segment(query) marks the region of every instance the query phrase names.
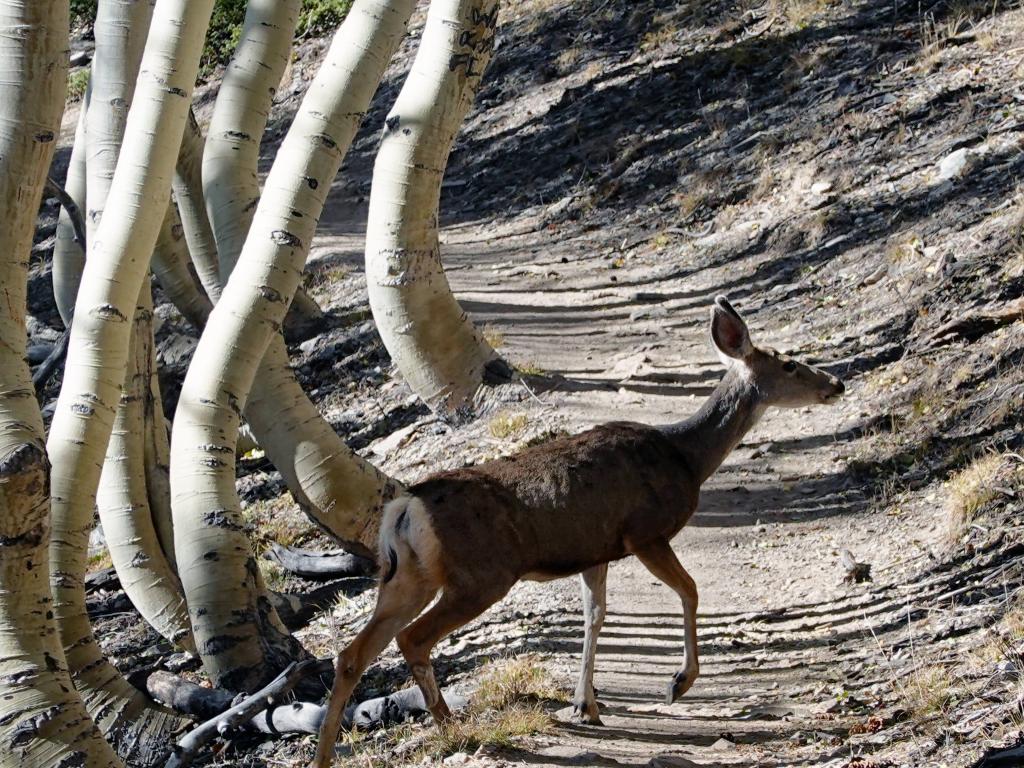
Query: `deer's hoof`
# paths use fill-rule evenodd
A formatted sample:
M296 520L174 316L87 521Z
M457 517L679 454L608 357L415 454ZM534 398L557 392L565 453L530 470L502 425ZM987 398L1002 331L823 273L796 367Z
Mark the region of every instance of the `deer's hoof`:
M589 707L585 704L574 704L571 718L572 722L589 725L603 725L600 717L598 704L595 702Z
M669 705L673 703L681 697L691 687L696 676L695 674L690 674L685 671L679 671L674 674L672 680L668 683L666 691L665 703Z

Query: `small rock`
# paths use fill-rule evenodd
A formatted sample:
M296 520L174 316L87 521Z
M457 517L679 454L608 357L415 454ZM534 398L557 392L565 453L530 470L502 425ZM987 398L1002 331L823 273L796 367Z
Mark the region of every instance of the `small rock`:
M643 319L656 319L668 317L668 312L665 307L656 305L635 309L630 313L629 318L633 322Z
M464 752L457 752L447 757L442 761L444 765L461 765L465 764L470 760L470 756Z
M811 187L811 192L816 195L823 195L832 190L832 182L815 182Z
M651 759L647 764L647 768L699 768L698 764L684 757L673 755L660 755Z
M169 656L164 660L163 665L167 670L173 673L177 673L193 667L196 662L196 658L189 653L181 652L175 653Z
M589 751L581 751L576 747L569 745L562 745L556 744L539 750L538 755L557 758L560 764L593 766L598 765L619 765L617 760ZM572 708L567 708L570 712Z
M728 750L736 749L737 745L733 742L723 737L719 739L711 745L711 749Z
M949 154L938 163L938 179L943 181L960 177L968 170L972 159L973 153L964 147Z
M304 341L299 344L299 349L303 354L308 355L314 351L317 345L317 336Z

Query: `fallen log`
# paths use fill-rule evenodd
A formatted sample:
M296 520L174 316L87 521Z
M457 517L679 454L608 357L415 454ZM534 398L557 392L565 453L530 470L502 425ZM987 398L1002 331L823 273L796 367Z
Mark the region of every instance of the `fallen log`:
M216 720L231 708L235 698L227 691L203 687L162 669L149 674L145 681L145 691L156 701L180 713L202 721ZM386 696L372 698L347 707L342 722L345 728L358 727L365 730L383 727L427 715L429 711L418 686L399 690ZM291 733L318 733L325 708L320 703L298 701L278 706L270 706L240 726L273 735ZM468 706L468 697L453 688L444 688L441 693L454 713Z
M282 697L287 695L308 676L327 674L333 669L333 659L293 662L273 680L257 692L240 700L229 708L204 722L181 739L174 748L165 768L186 768L191 765L198 751L219 735L223 736L244 726L272 706ZM285 706L277 709L287 710L292 708Z
M376 565L371 559L359 556L340 549L321 551L305 550L283 546L275 542L264 554L264 557L276 563L289 572L306 579L319 581L350 577L369 576L375 573Z

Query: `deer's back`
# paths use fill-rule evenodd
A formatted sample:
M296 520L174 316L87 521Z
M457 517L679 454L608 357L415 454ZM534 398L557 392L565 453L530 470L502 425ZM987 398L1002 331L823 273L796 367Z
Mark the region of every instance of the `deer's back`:
M641 424L615 422L524 450L518 454L472 467L435 474L408 489L426 507L443 552L457 567L464 552L486 552L496 568L514 572L517 579L525 574L556 576L571 574L597 564L620 558L651 540L672 535L684 525L696 507L699 484L671 442L657 429Z

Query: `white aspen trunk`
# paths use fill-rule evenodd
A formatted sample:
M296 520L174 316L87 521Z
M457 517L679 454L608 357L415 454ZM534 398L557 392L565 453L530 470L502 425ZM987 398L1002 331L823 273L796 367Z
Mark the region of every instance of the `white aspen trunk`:
M85 258L84 244L77 242L75 230L69 214L62 205L58 219L53 256L52 279L56 306L66 328L70 326ZM84 216L86 211L86 122L91 93L91 82L82 101L64 188Z
M241 40L224 77L212 118L204 156L204 184L208 209L218 241L222 282L227 283L241 250L260 196L257 169L260 144L276 87L285 68L300 2L257 0L248 4ZM375 527L372 514L353 520L353 512L395 492L388 489L388 479L356 457L341 441L306 396L290 368L283 340L274 337L254 382L246 416L258 441L283 477L297 502L328 532L364 551L367 544L372 551ZM306 319L320 310L314 303L298 313ZM304 294L300 289L288 313L293 315Z
M145 465L146 400L151 397L149 371L150 348L153 344L152 305L149 282L144 280L134 312L126 380L102 472L97 501L111 556L126 593L142 616L163 636L189 650L194 649L179 583L159 543L149 509ZM153 9L151 1L101 0L94 28L96 46L93 63L93 95L87 124L89 200L93 202L87 222L95 239L123 141L125 122L131 103ZM171 204L162 229L166 232L173 223Z
M202 330L212 309L210 298L199 288L198 278L193 267L183 229L176 207L172 203L168 209L158 237L152 260L152 271L168 299L197 330Z
M330 185L387 64L403 36L415 0L356 0L321 66L280 149L265 186L242 253L203 334L184 383L173 428L171 473L176 555L196 639L206 669L217 684L232 689L252 690L278 672L289 650L272 626L278 618L261 590L252 550L240 524L240 507L234 484L234 457L239 418L268 345L278 332L291 298L299 284L305 258ZM245 584L250 597L241 603L225 591L221 581ZM218 581L205 577L202 564L214 558L219 563Z
M117 165L104 207L111 215L103 215L95 232L77 298L63 385L51 426L48 447L53 467L51 487L54 534L51 549L54 606L69 667L90 713L126 759L147 764L167 750L181 721L171 713L155 708L106 661L93 636L85 609L83 582L86 552L99 478L126 369L132 316L169 200L171 179L187 116L213 0L158 0L153 15L161 21L151 27Z
M149 393L144 402L146 430L145 434L144 457L149 504L156 534L161 548L173 571L177 573L174 549L174 541L169 470L170 465L169 424L164 414L159 382L155 343L150 343L148 364L146 371L149 382Z
M150 373L153 313L149 284L144 283L133 319L134 325L125 382L102 472L97 499L100 520L107 538L108 550L124 590L141 615L166 639L192 653L195 649L184 600L177 577L159 542L150 508L145 463L147 401L152 400Z
M246 416L268 458L281 473L296 502L311 519L351 551L371 557L376 557L380 516L386 503L399 494L402 486L352 451L334 431L307 396L294 376L283 340L278 333L272 338L252 385Z
M192 262L209 299L214 303L219 299L222 283L220 275L218 250L205 205L202 174L205 141L194 114L190 110L177 162L173 185L174 194Z
M369 299L376 324L386 348L408 384L432 409L452 412L468 408L489 366L500 365L496 354L452 295L441 261L438 234L438 212L440 189L451 146L478 89L480 79L493 50L498 0L432 0L420 45L411 70L386 121L386 127L374 167L366 235L366 268Z
M209 220L214 233L219 259L221 285L226 285L241 251L260 197L259 179L257 175L260 145L274 97L287 64L301 0L249 0L239 43L225 71L207 133L206 147L202 159L202 180Z
M87 207L85 217L90 250L101 219L120 151L146 38L153 10L153 0L100 0L94 25L95 48L90 81L91 96L86 124Z
M0 272L0 407L0 699L3 703L0 725L0 764L6 767L74 765L90 768L118 768L121 764L89 717L70 680L51 612L47 551L49 536L49 467L45 451L43 424L25 357L26 338L25 325L28 256L46 174L53 156L65 98L69 20L67 0L42 3L28 1L0 3Z

